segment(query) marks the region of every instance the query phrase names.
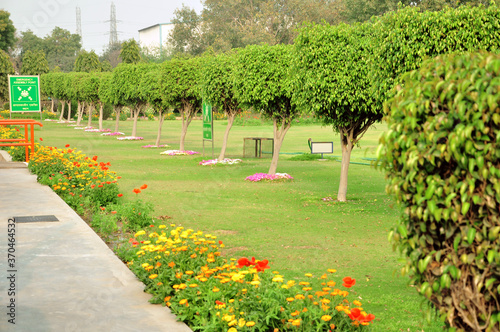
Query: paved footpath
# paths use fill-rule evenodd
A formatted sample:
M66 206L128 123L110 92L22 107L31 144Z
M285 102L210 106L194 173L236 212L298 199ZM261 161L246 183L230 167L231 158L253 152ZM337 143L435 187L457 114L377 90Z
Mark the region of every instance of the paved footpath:
M150 296L143 292L143 285L82 219L48 187L36 183L36 176L30 174L24 164L0 162L0 331L34 331L38 332L53 331L61 332L70 331L151 331L184 332L191 331L185 324L178 322L168 308L148 303ZM10 217L53 215L60 221L20 223L8 227ZM15 245L8 245L8 230L14 230ZM9 249L13 260L8 261ZM14 318L15 325L8 321Z

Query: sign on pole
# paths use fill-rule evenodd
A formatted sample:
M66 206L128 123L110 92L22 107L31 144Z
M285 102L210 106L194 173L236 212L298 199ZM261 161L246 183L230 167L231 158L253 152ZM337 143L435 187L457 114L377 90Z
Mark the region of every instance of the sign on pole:
M203 139L208 140L212 140L213 138L213 125L212 108L211 104L207 103L208 102L204 102L202 103L203 123Z
M205 154L204 147L205 140L209 140L212 141L212 158L214 155L214 151L213 128L213 117L212 106L211 104L204 101L202 103L203 126L203 155Z
M40 91L39 76L19 76L9 75L9 90L10 108L11 112L41 112L41 104Z

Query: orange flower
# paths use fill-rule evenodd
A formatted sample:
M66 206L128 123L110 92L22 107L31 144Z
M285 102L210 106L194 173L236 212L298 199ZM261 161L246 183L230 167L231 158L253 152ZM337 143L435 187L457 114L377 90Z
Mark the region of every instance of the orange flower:
M343 278L343 286L347 288L349 288L355 285L356 281L357 280L350 278L352 277L347 277Z
M43 141L43 138L40 137L39 140L42 141Z
M67 148L71 145L68 144L66 144L65 147Z
M120 193L116 196L121 197L124 195Z
M140 189L145 190L143 189L147 189L148 186L145 184L141 186Z
M137 194L141 193L141 190L136 188L132 190L134 191L133 192Z

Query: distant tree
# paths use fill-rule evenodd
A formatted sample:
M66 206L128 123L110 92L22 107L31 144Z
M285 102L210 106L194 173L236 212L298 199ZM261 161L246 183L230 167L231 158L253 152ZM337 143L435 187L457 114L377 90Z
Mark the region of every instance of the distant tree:
M4 10L0 10L0 50L8 52L9 48L13 47L16 41L15 34L16 30L12 21L10 18L10 13Z
M78 53L78 55L76 59L73 70L77 72L99 72L102 70L102 66L97 55L93 50L89 52L83 50Z
M122 47L121 43L114 43L116 44L109 45L99 57L99 60L104 64L107 60L111 66L111 68L115 68L118 64L122 62L120 57L121 47ZM108 70L104 70L102 71L106 71Z
M26 30L28 31L21 32L21 36L18 41L20 52L21 59L27 51L44 51L45 55L47 47L44 39L37 36L30 30Z
M200 55L204 50L204 46L202 41L203 35L201 28L201 17L197 14L195 10L188 7L183 4L181 8L174 11L174 17L172 20L174 27L169 36L169 42L172 46L173 53L187 53L193 55Z
M111 64L109 60L105 60L101 62L101 71L104 72L111 72L112 70L113 69Z
M134 64L139 62L141 60L140 53L140 48L138 44L134 39L129 39L131 40L125 41L123 42L120 54L120 57L124 63L130 64Z
M60 67L62 71L68 72L72 70L78 52L81 48L81 37L76 34L72 34L67 30L55 26L50 35L44 38L45 42L46 52L47 59L51 68L58 66Z
M32 51L28 50L24 55L22 59L22 65L20 73L24 75L40 75L49 72L49 67L48 62L43 51L39 50Z
M274 148L272 161L268 173L272 175L276 173L280 151L285 135L290 128L293 120L299 114L298 109L292 99L294 85L291 70L292 62L292 45L276 45L272 46L266 45L251 45L237 52L236 71L234 84L236 97L240 103L259 111L265 117L273 120L274 136Z
M9 55L4 51L0 49L0 100L9 100L8 81L8 75L14 74L14 68L11 62Z
M225 53L207 59L203 67L202 80L202 94L204 98L211 103L214 108L227 115L228 122L224 136L222 145L218 160L224 160L229 134L235 118L242 111L234 93L233 83L234 77L235 61L237 55L235 51Z
M179 110L182 120L182 127L179 150L185 150L185 139L188 127L192 120L201 109L202 100L200 91L201 73L201 58L192 58L183 60L179 59L175 59L164 62L162 70L162 78L165 103L171 107Z

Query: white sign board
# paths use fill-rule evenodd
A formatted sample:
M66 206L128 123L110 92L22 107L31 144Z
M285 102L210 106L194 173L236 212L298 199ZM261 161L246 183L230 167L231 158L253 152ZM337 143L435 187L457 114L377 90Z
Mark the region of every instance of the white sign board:
M333 142L311 142L311 152L312 154L316 154L333 153Z

